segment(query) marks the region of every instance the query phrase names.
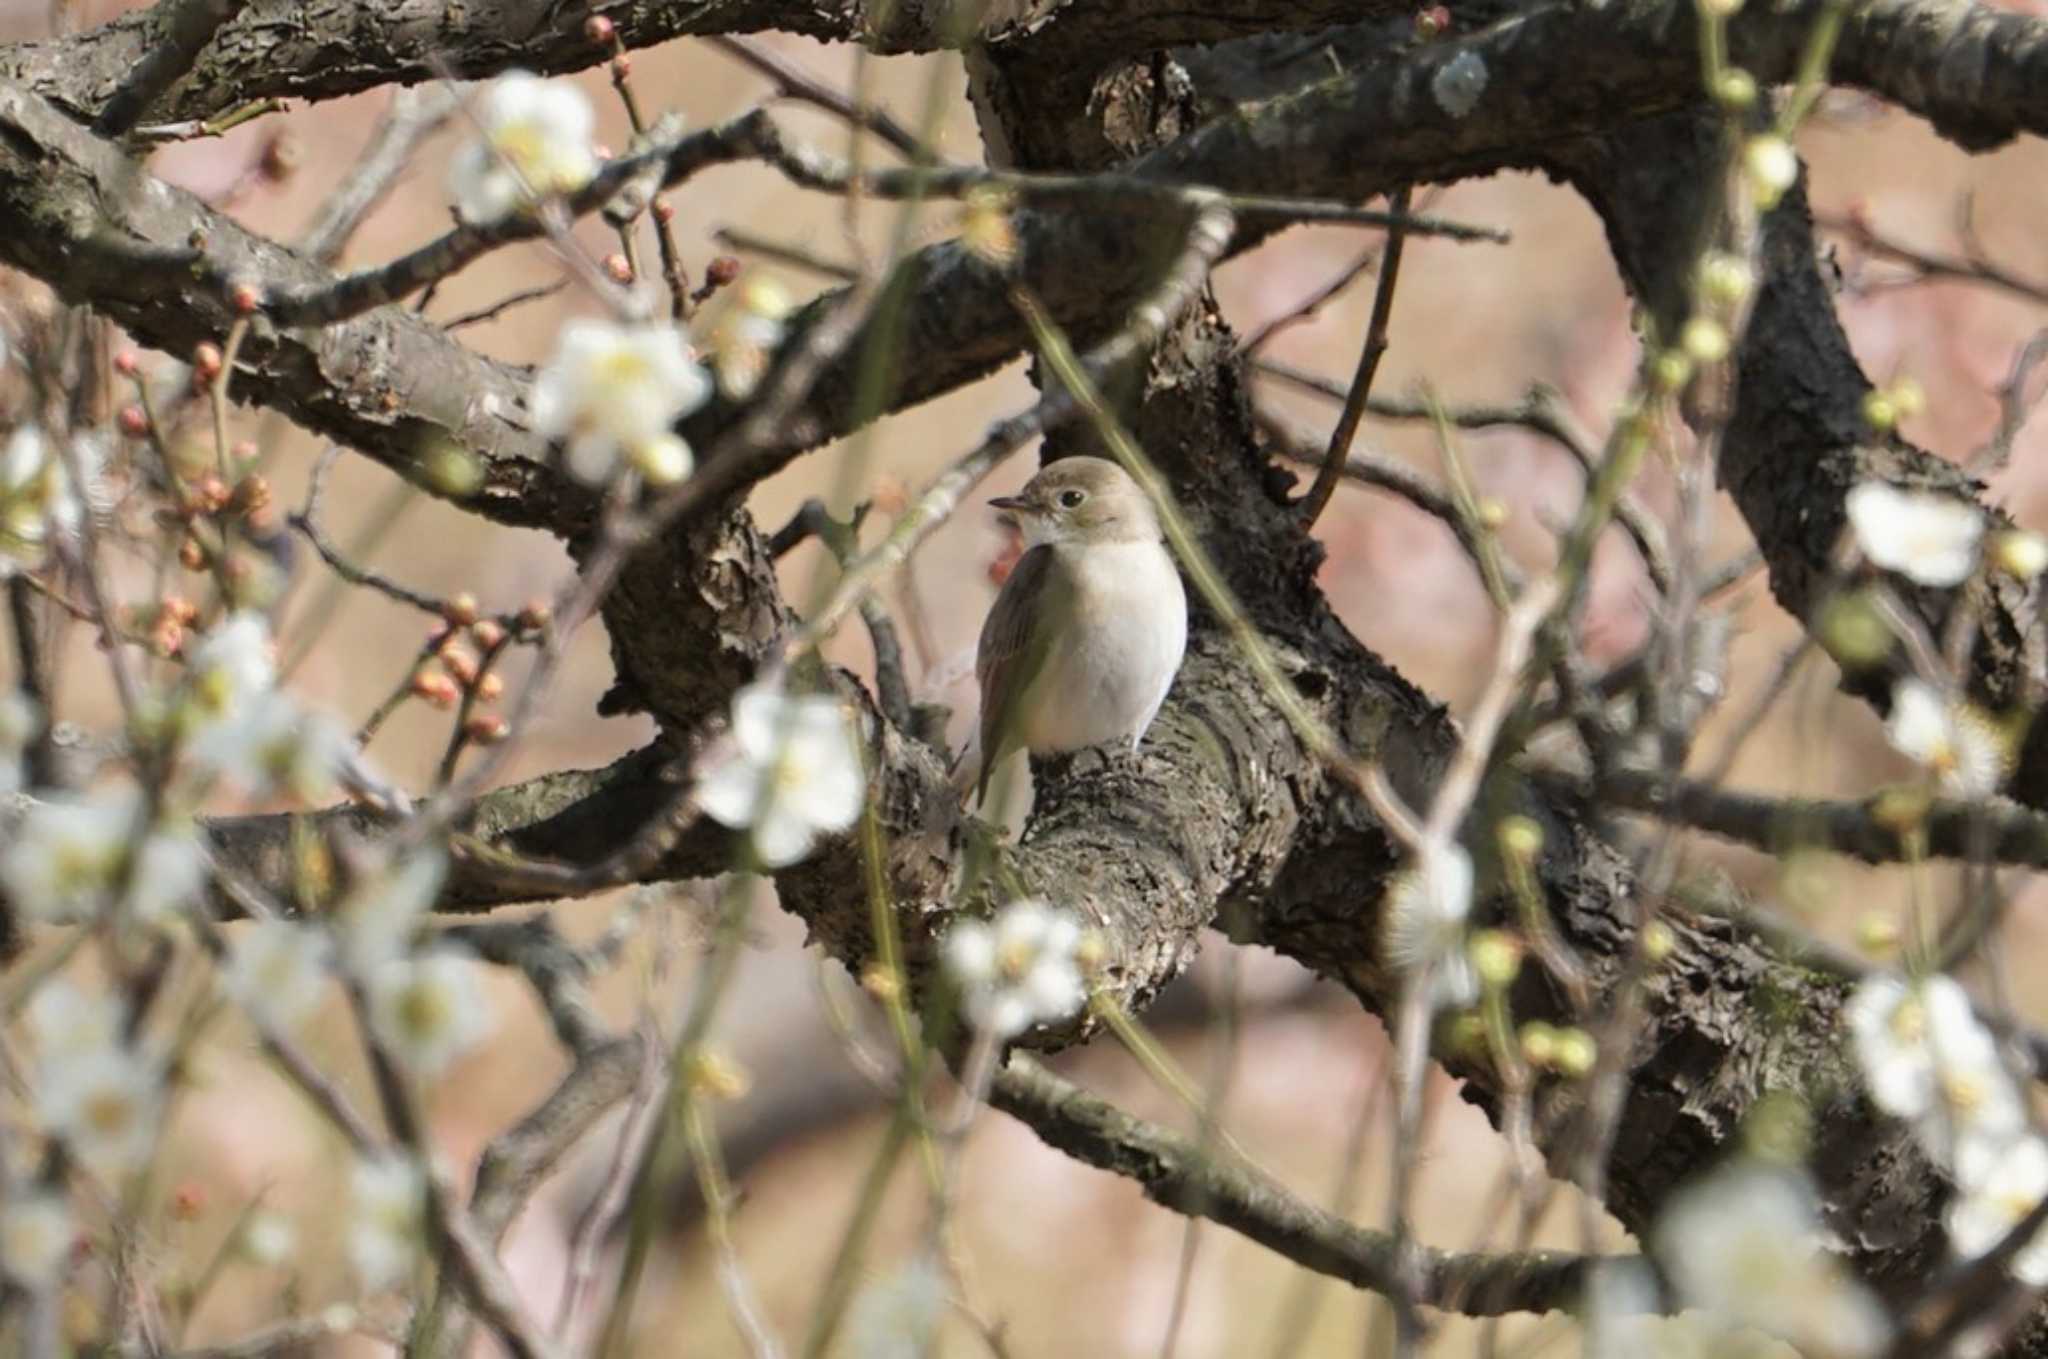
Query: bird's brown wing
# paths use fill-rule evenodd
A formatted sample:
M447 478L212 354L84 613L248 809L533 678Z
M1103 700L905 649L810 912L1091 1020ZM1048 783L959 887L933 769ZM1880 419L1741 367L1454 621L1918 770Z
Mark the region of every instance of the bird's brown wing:
M979 640L976 669L981 695L980 742L981 762L975 796L981 801L994 768L1022 744L1016 715L1026 692L1044 665L1057 632L1057 621L1072 611L1071 591L1064 573L1054 570L1053 548L1041 545L1022 554L986 618Z

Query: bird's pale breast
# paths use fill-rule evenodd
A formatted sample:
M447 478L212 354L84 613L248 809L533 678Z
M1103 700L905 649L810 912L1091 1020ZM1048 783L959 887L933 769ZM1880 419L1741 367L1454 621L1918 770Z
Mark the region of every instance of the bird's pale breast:
M1058 638L1018 717L1024 746L1036 752L1058 752L1123 740L1135 746L1161 706L1182 658L1186 639L1186 603L1180 577L1164 544L1153 542L1056 547L1074 588L1073 618L1058 628Z

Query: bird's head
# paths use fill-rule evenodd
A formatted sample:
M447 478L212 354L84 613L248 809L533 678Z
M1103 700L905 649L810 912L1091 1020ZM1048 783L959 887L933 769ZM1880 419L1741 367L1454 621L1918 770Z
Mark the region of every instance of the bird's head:
M1162 534L1150 500L1136 482L1115 463L1097 457L1069 457L1047 465L1014 496L997 497L988 502L1003 512L1003 520L1021 530L1028 548L1048 543L1087 545L1158 541Z

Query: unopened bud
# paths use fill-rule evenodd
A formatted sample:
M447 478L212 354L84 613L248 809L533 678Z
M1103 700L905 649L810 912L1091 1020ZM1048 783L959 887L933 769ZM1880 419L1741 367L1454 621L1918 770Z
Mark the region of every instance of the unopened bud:
M123 349L116 354L113 360L113 367L118 374L131 379L136 377L140 370L139 356L135 350Z
M699 1051L690 1063L689 1074L691 1089L715 1099L735 1100L743 1097L751 1087L750 1077L742 1066L722 1054L709 1051Z
M246 516L256 515L272 503L272 491L266 478L257 474L250 474L237 482L227 502L228 508L235 513Z
M504 693L504 682L501 676L493 671L480 675L474 687L478 698L486 702L498 700Z
M1503 930L1487 929L1474 932L1468 944L1468 955L1475 970L1486 985L1495 988L1503 988L1513 983L1519 972L1522 960L1522 948L1518 939Z
M479 614L479 604L474 594L466 591L457 594L446 601L443 610L443 615L451 625L459 627L469 626L477 622Z
M587 40L594 44L609 46L616 38L616 27L611 19L601 14L591 16L586 19L583 31Z
M483 745L495 744L504 740L509 733L509 724L505 718L495 713L472 713L463 723L464 734L470 741Z
M2009 530L1994 535L1990 544L1990 558L1998 568L2021 580L2033 580L2048 569L2048 539L2039 534L2022 530Z
M503 626L493 619L482 619L473 624L470 629L472 637L479 646L486 650L493 650L503 644L506 636Z
M1752 137L1744 148L1744 167L1754 197L1759 207L1767 209L1775 205L1784 192L1796 182L1798 171L1798 157L1790 143L1780 136L1768 133Z
M229 305L236 314L245 316L254 314L260 307L262 302L262 293L255 283L248 281L242 281L231 286L228 295Z
M903 990L900 974L893 968L878 962L869 965L861 975L861 986L871 995L884 1003L891 1003L902 996Z
M1739 69L1731 69L1724 72L1715 84L1713 93L1718 102L1726 109L1738 112L1754 107L1759 94L1754 77L1749 72Z
M657 222L665 225L671 222L675 215L675 206L665 198L657 198L652 203L651 210Z
M1754 286L1753 272L1747 262L1737 255L1717 251L1710 254L1703 263L1701 271L1701 287L1708 299L1724 306L1738 306L1747 299Z
M440 654L441 665L463 686L473 685L479 674L477 658L467 650L458 646L448 645L443 648Z
M1686 322L1681 334L1681 344L1687 355L1697 363L1705 365L1718 363L1727 358L1731 347L1731 340L1727 330L1720 322L1710 317L1694 316Z
M1891 430L1896 424L1900 414L1890 394L1882 389L1875 389L1865 394L1861 404L1863 418L1872 430L1881 432Z
M1693 370L1692 360L1683 350L1669 349L1658 354L1652 364L1651 375L1654 386L1660 391L1669 393L1679 390L1689 381Z
M142 406L132 404L121 408L117 417L117 426L126 437L139 439L148 436L150 427L148 415Z
M1888 915L1873 913L1864 916L1857 926L1857 944L1863 952L1875 956L1887 956L1896 952L1900 944L1902 935L1896 918Z
M415 671L411 683L412 693L433 707L444 709L451 708L460 700L460 691L453 678L437 668L423 667Z
M204 569L207 560L205 551L201 543L195 538L188 536L181 542L179 550L179 560L184 569L195 572Z
M1530 817L1517 814L1502 818L1497 834L1500 846L1504 854L1523 863L1533 863L1542 850L1544 838L1542 828Z
M535 599L527 602L521 609L515 619L516 624L521 631L527 633L537 633L545 629L552 621L552 609L545 600Z
M1597 1063L1598 1053L1597 1043L1589 1033L1580 1028L1566 1028L1557 1032L1552 1064L1559 1073L1570 1078L1580 1079L1590 1075Z
M1643 928L1640 938L1640 946L1644 959L1653 965L1660 964L1669 958L1677 946L1677 939L1674 931L1665 921L1653 920Z
M1505 502L1496 497L1481 497L1474 506L1474 514L1480 526L1490 531L1497 531L1506 525L1510 518L1510 510Z
M210 381L220 374L223 363L223 355L219 346L209 341L198 344L194 351L193 362L194 373L201 381Z
M740 275L742 268L741 261L732 255L721 255L713 258L706 267L706 283L713 288L720 288L731 285Z
M1445 5L1431 5L1416 13L1414 25L1416 36L1425 41L1433 40L1448 31L1451 25L1451 14Z
M604 257L602 266L608 278L621 285L630 284L633 280L633 272L630 264L622 252L614 252Z
M1556 1057L1558 1033L1553 1026L1542 1021L1530 1021L1522 1026L1519 1036L1522 1054L1525 1060L1532 1065L1547 1068L1551 1066Z

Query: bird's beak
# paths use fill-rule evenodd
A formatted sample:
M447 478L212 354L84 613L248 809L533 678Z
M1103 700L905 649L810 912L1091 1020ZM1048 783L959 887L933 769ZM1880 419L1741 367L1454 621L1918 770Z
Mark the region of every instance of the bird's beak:
M1012 529L1021 529L1018 514L1032 510L1031 502L1019 496L1002 496L993 498L987 503L1001 511L998 517L999 522Z

